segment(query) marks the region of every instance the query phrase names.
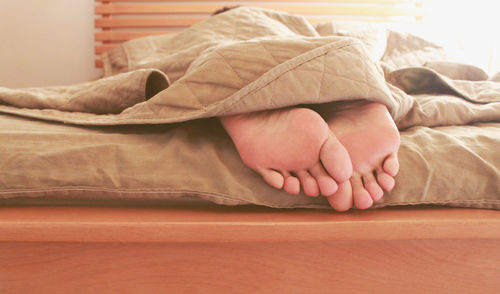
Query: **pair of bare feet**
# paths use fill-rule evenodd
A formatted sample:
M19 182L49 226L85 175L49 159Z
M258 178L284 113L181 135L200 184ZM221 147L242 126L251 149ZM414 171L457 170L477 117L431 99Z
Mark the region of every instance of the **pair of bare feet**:
M338 211L345 211L353 207L364 209L371 207L373 203L381 198L385 191L391 191L396 183L394 179L399 169L397 154L399 147L399 133L386 107L382 104L369 102L353 102L332 105L317 112L308 108L293 108L224 117L221 118L222 124L231 137L244 163L262 176L265 182L274 188L281 189L291 194L297 194L302 190L308 196L326 196L331 206Z

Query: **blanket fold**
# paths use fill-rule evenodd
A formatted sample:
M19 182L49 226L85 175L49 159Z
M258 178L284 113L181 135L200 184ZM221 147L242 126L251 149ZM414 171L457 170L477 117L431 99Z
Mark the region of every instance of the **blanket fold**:
M64 112L79 112L97 114L117 114L130 107L138 103L146 101L168 87L170 83L167 76L158 70L150 69L144 69L121 74L91 82L68 86L49 87L18 89L10 89L0 87L0 104L17 108L22 109L27 112L31 109L52 109Z

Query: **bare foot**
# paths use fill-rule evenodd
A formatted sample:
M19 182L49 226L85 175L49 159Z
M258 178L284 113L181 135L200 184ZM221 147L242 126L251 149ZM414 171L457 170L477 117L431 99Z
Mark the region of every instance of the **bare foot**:
M330 205L338 211L344 211L350 209L354 205L361 210L371 207L374 202L382 198L384 191L391 191L396 183L394 179L399 169L399 163L397 157L400 139L398 130L386 107L382 104L369 102L355 102L337 107L331 112L327 114L327 122L331 129L349 153L354 170L352 178L348 181L339 184L339 190L333 195L328 197Z
M352 176L352 166L348 153L331 131L321 116L313 110L305 108L292 108L272 111L266 111L220 118L224 127L231 137L244 163L262 176L265 182L271 186L279 189L283 188L287 192L291 194L298 194L301 188L307 196L316 196L320 195L328 196L334 194L338 189L337 183L344 182Z

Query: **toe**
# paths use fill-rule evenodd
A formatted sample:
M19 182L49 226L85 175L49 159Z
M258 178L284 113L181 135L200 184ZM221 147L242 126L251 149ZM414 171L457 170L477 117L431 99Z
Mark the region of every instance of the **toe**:
M354 173L350 181L352 187L353 201L355 205L358 209L366 209L372 206L373 202L373 200L369 193L365 188L363 184L362 179L360 175L356 173Z
M323 145L320 152L320 159L322 163L326 170L337 183L342 182L348 180L351 176L353 171L351 161L348 153L344 146L340 142L331 131L329 136Z
M299 194L300 192L300 182L298 178L293 176L288 172L281 171L284 177L284 183L283 187L284 191L290 194Z
M311 174L308 172L304 170L300 171L294 173L299 177L300 183L305 194L309 196L318 196L319 194L319 189L318 184Z
M283 188L284 182L284 178L282 174L274 170L261 168L257 170L258 172L262 177L266 183L273 187L277 189L279 189Z
M394 177L385 172L380 168L379 167L376 171L377 175L377 180L382 189L388 192L392 191L395 185L395 181Z
M397 153L394 153L385 159L385 160L383 164L383 169L385 172L393 177L395 177L397 174L399 170L399 162L397 157Z
M332 195L338 190L338 186L334 179L330 176L327 173L319 162L317 164L312 167L309 171L311 175L315 178L318 185L322 196L328 196Z
M327 197L327 199L332 208L337 211L346 211L352 208L353 204L352 190L350 181L345 181L338 184L338 190L332 195Z
M367 190L371 197L373 201L377 201L382 198L383 194L383 190L382 189L377 182L374 175L373 176L373 172L369 172L371 173L364 174L362 177L363 183L366 190Z

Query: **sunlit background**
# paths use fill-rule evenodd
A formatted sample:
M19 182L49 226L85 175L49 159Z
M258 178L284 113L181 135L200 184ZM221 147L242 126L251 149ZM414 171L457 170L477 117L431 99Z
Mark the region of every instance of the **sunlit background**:
M500 71L500 1L494 0L481 0L465 1L443 0L424 0L424 8L426 12L424 24L424 32L437 41L442 43L459 59L479 66L491 74Z

